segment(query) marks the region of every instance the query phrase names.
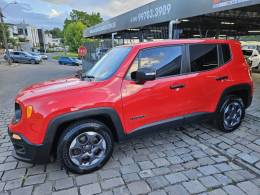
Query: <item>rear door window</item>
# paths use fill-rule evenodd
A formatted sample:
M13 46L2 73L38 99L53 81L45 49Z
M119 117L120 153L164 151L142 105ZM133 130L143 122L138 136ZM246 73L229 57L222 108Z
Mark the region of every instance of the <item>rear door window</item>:
M218 67L219 66L218 49L218 45L216 44L193 44L195 45L190 45L189 50L190 48L190 58L191 68L191 72L195 72L206 71L214 69Z

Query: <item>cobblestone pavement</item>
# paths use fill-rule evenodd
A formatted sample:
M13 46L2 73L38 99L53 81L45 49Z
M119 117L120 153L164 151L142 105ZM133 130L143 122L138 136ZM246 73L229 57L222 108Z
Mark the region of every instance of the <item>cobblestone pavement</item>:
M0 191L4 194L38 194L73 195L80 194L84 195L95 194L116 194L120 195L129 194L135 195L140 194L162 195L169 194L179 195L194 194L200 194L219 195L230 194L238 195L243 194L256 195L260 195L260 112L259 108L260 100L260 75L254 75L256 82L256 95L252 106L248 111L244 122L238 130L232 133L225 134L215 129L210 125L205 123L189 125L176 129L172 129L131 139L126 142L116 144L112 159L100 170L91 174L81 175L76 175L61 169L60 164L57 162L45 165L33 165L15 160L11 155L13 149L8 137L6 126L12 116L12 109L0 109L0 176L1 180L0 185ZM50 72L56 69L48 67ZM40 70L47 67L39 67Z

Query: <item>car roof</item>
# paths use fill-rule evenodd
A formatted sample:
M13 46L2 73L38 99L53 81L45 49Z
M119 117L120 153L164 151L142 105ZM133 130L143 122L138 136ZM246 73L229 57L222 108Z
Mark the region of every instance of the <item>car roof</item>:
M227 44L239 44L240 46L240 42L235 40L231 40L213 39L178 39L176 40L165 40L161 41L145 42L133 44L128 45L124 45L129 47L129 46L141 49L144 48L154 47L159 46L170 45L187 44L215 44L222 44L220 43Z

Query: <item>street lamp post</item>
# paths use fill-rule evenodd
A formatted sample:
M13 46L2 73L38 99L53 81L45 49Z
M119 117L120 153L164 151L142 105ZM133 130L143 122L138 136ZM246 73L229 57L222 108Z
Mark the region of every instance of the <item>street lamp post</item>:
M5 29L4 24L4 19L3 10L4 9L8 7L11 4L17 4L17 2L15 1L13 2L12 2L8 4L2 9L0 6L0 23L2 28L3 38L4 46L6 50L6 54L9 65L11 65L12 64L10 56L10 54L8 46L7 38Z

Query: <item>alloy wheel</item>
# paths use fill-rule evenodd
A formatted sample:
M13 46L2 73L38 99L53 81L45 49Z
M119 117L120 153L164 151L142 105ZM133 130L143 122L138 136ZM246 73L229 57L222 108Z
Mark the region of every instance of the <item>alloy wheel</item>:
M106 149L107 147L106 142L102 135L96 132L90 132L85 132L77 136L71 143L69 149L69 155L72 162L76 165L83 169L85 169L96 166L99 163L105 158L106 154Z

